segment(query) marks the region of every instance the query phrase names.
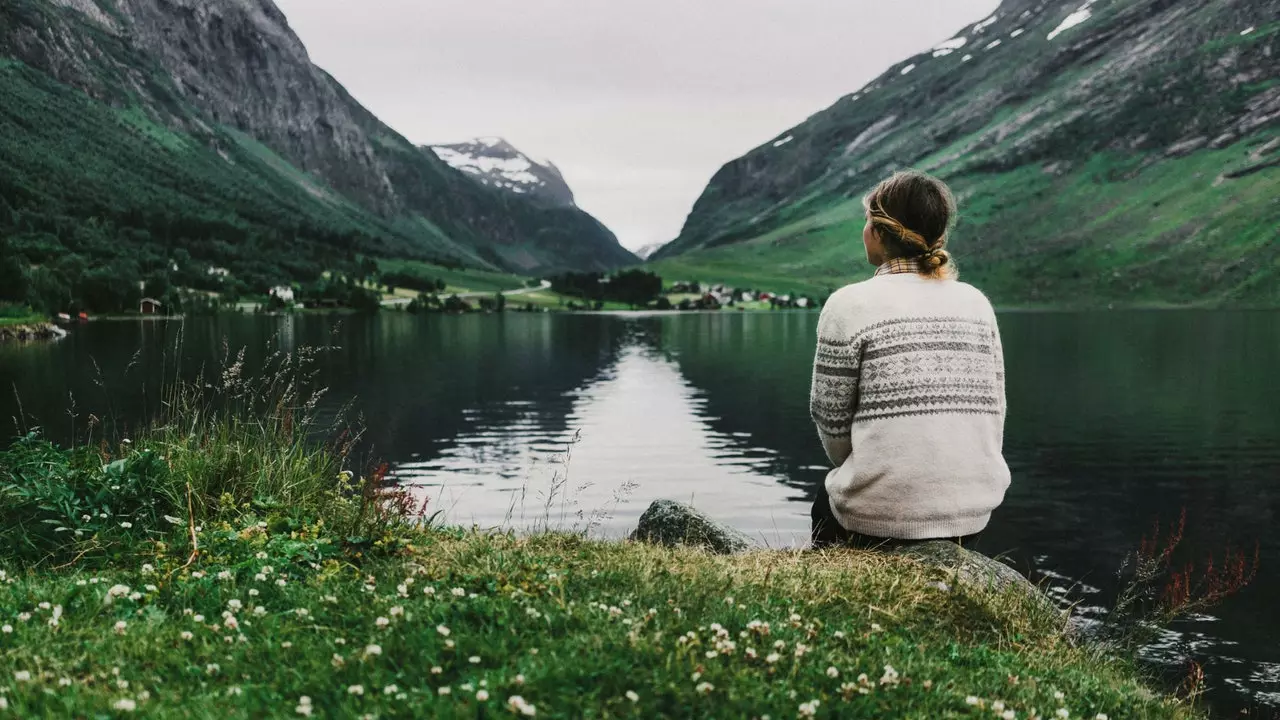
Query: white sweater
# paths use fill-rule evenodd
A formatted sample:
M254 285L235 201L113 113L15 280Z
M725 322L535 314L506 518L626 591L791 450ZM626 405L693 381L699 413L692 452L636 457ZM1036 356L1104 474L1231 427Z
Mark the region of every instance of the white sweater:
M820 316L811 397L811 412L827 454L834 466L825 481L834 515L847 530L871 536L904 539L959 537L982 531L1003 497L1011 476L1002 455L1005 408L1003 351L994 311L985 296L972 286L953 280L928 279L916 274L879 274L872 279L842 288L829 299Z

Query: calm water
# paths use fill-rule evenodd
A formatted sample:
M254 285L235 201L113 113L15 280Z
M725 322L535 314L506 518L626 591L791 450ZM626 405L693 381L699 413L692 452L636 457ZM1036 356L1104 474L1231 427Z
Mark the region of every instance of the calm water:
M652 498L682 499L778 548L806 543L811 489L823 478L825 461L808 417L807 394L817 315L797 313L657 316L539 315L420 317L388 313L374 319L318 317L194 319L178 322L96 323L74 328L70 338L54 344L0 347L0 416L6 424L22 410L56 436L64 436L94 412L137 423L155 396L155 380L176 358L171 349L181 326L184 373L216 365L225 348L246 347L251 361L278 347L337 346L323 361L331 412L354 396L375 451L457 524L578 527L606 537L625 534ZM1117 588L1116 569L1154 524L1187 512L1186 548L1200 560L1227 547L1261 547L1262 569L1253 586L1209 614L1175 628L1145 655L1177 675L1191 657L1205 664L1216 709L1226 714L1247 706L1280 707L1280 405L1280 312L1089 313L1002 314L1010 403L1005 452L1015 481L979 545L986 553L1007 553L1027 572L1087 609L1106 606Z

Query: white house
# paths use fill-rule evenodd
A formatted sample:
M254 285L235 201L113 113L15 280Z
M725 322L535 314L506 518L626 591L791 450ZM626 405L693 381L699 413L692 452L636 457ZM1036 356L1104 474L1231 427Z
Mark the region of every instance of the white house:
M288 286L278 286L271 288L270 295L287 304L292 304L295 299L294 290Z

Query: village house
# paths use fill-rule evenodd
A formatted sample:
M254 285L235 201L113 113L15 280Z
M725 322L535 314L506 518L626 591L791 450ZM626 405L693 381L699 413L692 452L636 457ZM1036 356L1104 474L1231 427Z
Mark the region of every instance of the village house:
M155 299L144 297L139 301L139 313L145 315L151 315L158 314L163 306L161 302Z

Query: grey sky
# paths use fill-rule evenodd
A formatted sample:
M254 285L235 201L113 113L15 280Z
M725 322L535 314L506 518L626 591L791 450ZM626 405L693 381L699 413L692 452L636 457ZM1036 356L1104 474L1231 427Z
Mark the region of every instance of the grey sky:
M606 223L629 248L673 239L708 180L722 164L765 142L873 78L895 62L953 36L962 26L988 16L998 0L427 0L276 0L316 61L383 120L417 144L452 142L479 136L502 136L531 156L549 158L562 170L582 207Z

